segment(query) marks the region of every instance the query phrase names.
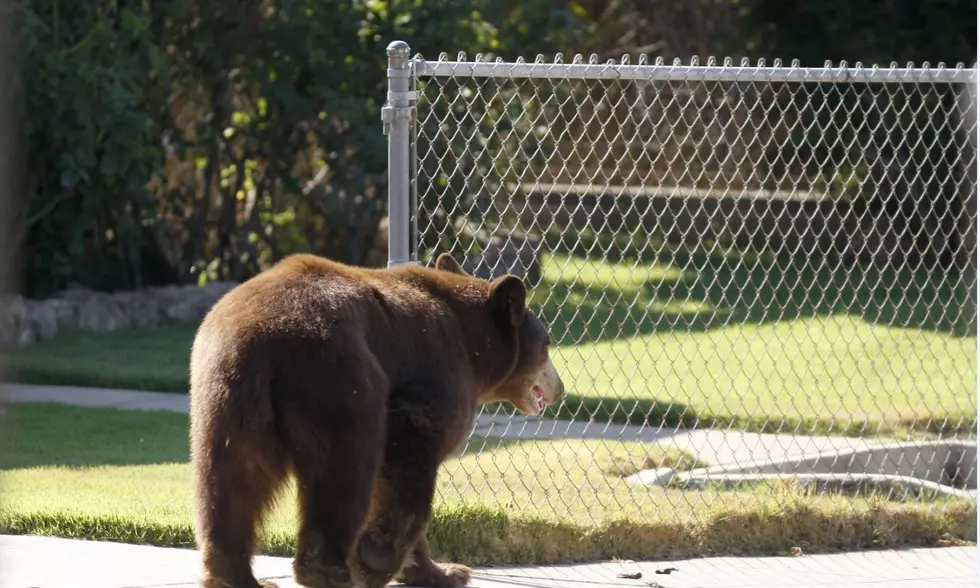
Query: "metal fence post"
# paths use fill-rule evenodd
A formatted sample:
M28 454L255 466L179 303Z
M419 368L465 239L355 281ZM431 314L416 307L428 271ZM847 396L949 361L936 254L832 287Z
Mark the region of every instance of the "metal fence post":
M388 66L387 72L388 84L387 98L382 110L383 129L388 138L388 205L389 225L388 248L388 266L410 263L411 239L410 149L411 143L410 131L411 121L415 115L416 92L412 86L412 73L409 45L403 41L394 41L387 46Z

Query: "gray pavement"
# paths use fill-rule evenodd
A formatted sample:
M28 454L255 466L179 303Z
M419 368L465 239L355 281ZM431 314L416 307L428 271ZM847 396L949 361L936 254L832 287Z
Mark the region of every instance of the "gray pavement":
M977 548L949 548L764 558L714 558L665 562L618 562L582 565L492 568L478 569L471 586L475 588L621 588L627 587L706 588L751 587L756 588L879 587L900 588L963 588L978 585ZM0 587L16 588L194 588L200 569L198 553L190 550L25 536L0 536ZM293 588L290 558L258 556L252 564L257 577L275 581L283 588ZM675 568L670 574L656 574L669 568ZM633 578L619 577L629 573Z
M101 407L131 410L158 410L187 413L189 409L189 397L185 394L168 393L52 385L33 385L4 382L0 382L0 401L9 402L45 402L90 407Z

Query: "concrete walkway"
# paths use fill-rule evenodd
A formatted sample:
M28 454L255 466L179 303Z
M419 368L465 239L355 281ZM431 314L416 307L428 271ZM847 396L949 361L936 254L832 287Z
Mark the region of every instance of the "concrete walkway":
M772 558L716 558L668 562L623 562L582 565L478 569L471 586L475 588L621 588L627 587L698 588L819 588L835 587L928 588L963 588L977 586L976 548L945 548ZM200 569L198 553L188 550L24 536L0 536L0 586L15 588L193 588ZM291 576L291 559L259 556L252 564L257 576L275 581L283 588L296 588ZM670 568L674 569L668 574L657 574Z
M130 410L157 410L188 413L189 409L189 397L185 394L167 393L67 386L32 385L4 382L0 382L0 402L47 402L89 407L103 407Z
M761 460L772 461L792 458L799 455L828 451L858 450L878 445L874 440L858 438L780 434L764 434L710 429L692 430L561 420L518 416L510 417L502 412L498 414L481 414L477 419L473 433L475 437L534 439L601 439L626 442L656 443L690 452L709 464L743 463ZM130 410L161 410L187 413L189 408L188 395L182 394L74 387L0 383L0 402L50 402L93 407L106 407Z

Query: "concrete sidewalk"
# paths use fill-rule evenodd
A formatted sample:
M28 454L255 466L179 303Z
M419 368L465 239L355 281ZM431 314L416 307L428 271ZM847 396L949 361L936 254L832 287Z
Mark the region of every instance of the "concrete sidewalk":
M471 586L475 588L620 588L628 587L703 588L753 587L758 588L878 587L899 588L964 588L978 584L976 548L945 548L772 558L714 558L665 562L623 562L582 565L478 569ZM200 566L197 551L25 536L0 536L0 587L16 588L193 588ZM291 576L291 558L255 557L253 568L259 577L278 582L281 588L296 588ZM672 568L669 574L657 573Z
M188 413L189 409L189 397L185 394L68 386L46 385L33 385L5 382L0 382L0 402L47 402L87 407L99 407L129 410L157 410Z

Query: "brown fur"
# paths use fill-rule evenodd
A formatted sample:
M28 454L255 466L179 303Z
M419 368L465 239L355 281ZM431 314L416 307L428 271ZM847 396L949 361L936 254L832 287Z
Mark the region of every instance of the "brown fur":
M432 562L425 537L439 465L467 436L477 404L505 399L527 412L528 383L548 360L548 334L539 320L525 308L526 290L520 279L509 275L490 282L467 276L449 255L441 255L434 269L407 265L382 270L352 267L306 254L292 256L229 292L205 317L194 340L191 357L191 458L195 480L195 531L205 570L204 586L238 588L275 585L256 581L250 567L258 521L289 474L297 477L301 520L294 567L296 581L306 587L382 587L394 577L417 586L454 587L467 584L471 570L459 565L440 567ZM562 389L549 391L551 403L564 393Z

